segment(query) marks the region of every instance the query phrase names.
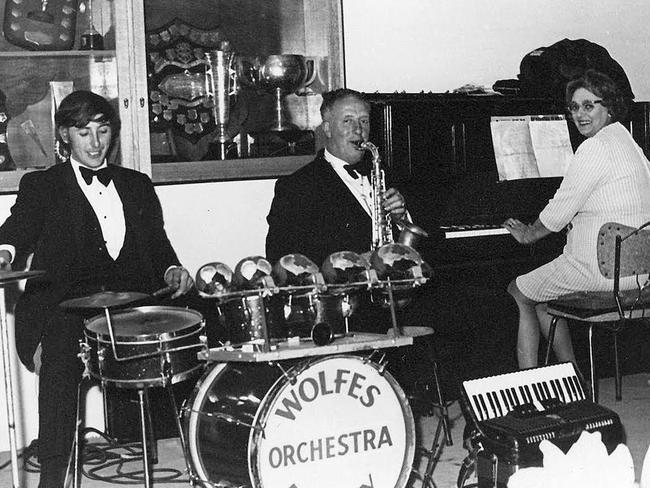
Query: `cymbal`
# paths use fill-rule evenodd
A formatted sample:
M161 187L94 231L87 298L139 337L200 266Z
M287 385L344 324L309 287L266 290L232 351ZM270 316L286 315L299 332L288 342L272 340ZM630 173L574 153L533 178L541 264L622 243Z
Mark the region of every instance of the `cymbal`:
M108 308L123 305L151 297L145 293L135 292L123 292L103 291L88 296L70 299L60 303L60 307L71 309L83 309Z
M9 283L31 278L45 274L45 271L30 270L32 271L0 271L0 285L2 284Z

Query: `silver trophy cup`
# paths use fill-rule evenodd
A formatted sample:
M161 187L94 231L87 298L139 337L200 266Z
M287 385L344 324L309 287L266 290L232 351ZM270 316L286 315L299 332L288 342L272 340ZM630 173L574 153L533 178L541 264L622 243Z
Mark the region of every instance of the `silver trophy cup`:
M206 91L208 96L211 100L215 122L217 128L216 135L214 142L217 146L216 155L218 159L225 160L228 147L232 142L229 137L226 130L230 114L230 96L236 92L236 73L234 69L235 52L227 50L212 50L204 54L207 62L206 73Z
M275 95L275 119L270 130L277 131L296 130L295 126L288 122L284 116L282 102L284 95L297 91L313 82L315 75L313 63L301 55L292 54L275 55L248 57L241 57L239 64L238 73L242 82L257 89L264 89L271 92Z

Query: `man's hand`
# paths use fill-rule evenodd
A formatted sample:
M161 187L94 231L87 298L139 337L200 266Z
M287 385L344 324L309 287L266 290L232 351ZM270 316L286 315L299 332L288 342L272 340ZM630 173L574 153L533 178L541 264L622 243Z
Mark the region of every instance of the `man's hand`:
M0 271L11 271L12 269L11 263L12 257L11 253L9 251L5 250L0 250Z
M176 266L169 269L166 273L164 279L167 284L174 292L171 296L172 300L188 292L194 285L194 281L187 270L180 266Z
M406 217L406 206L404 197L394 188L390 188L386 190L383 205L384 210L390 213L393 222L399 221Z

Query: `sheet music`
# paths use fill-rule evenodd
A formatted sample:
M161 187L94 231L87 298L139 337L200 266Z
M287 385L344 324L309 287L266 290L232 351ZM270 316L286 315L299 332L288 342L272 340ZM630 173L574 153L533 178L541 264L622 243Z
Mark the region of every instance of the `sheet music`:
M533 116L529 126L533 148L537 162L540 177L564 176L571 157L573 153L569 137L568 128L564 116Z
M564 175L572 153L566 121L563 115L542 115L538 116L515 116L491 117L491 130L499 180L511 180L515 179L560 176Z

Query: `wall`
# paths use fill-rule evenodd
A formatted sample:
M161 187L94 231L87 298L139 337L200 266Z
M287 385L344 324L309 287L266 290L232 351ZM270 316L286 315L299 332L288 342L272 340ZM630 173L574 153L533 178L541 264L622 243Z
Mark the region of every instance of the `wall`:
M645 64L648 41L645 22L650 18L650 3L645 0L609 0L596 3L585 0L467 0L343 0L347 86L366 91L424 91L444 92L468 83L490 86L498 79L516 78L522 56L535 48L549 45L563 38L584 38L600 44L627 70L637 100L650 100L650 80L646 76ZM234 266L240 258L264 252L265 218L272 198L273 180L162 186L157 188L164 209L167 231L183 263L194 273L201 264L217 260ZM18 366L14 356L14 366L19 444L24 445L36 436L35 380L33 376ZM4 387L0 384L0 451L8 449ZM14 199L10 194L0 197L0 221L4 220Z
M443 0L343 0L344 12L346 81L349 87L367 91L446 92L468 83L491 87L496 80L516 78L521 60L525 54L541 46L548 46L564 38L575 39L583 38L602 45L626 71L638 101L650 100L650 80L646 75L646 55L648 47L647 21L650 17L650 3L645 0L603 0L595 2L587 0L466 0L459 2Z

